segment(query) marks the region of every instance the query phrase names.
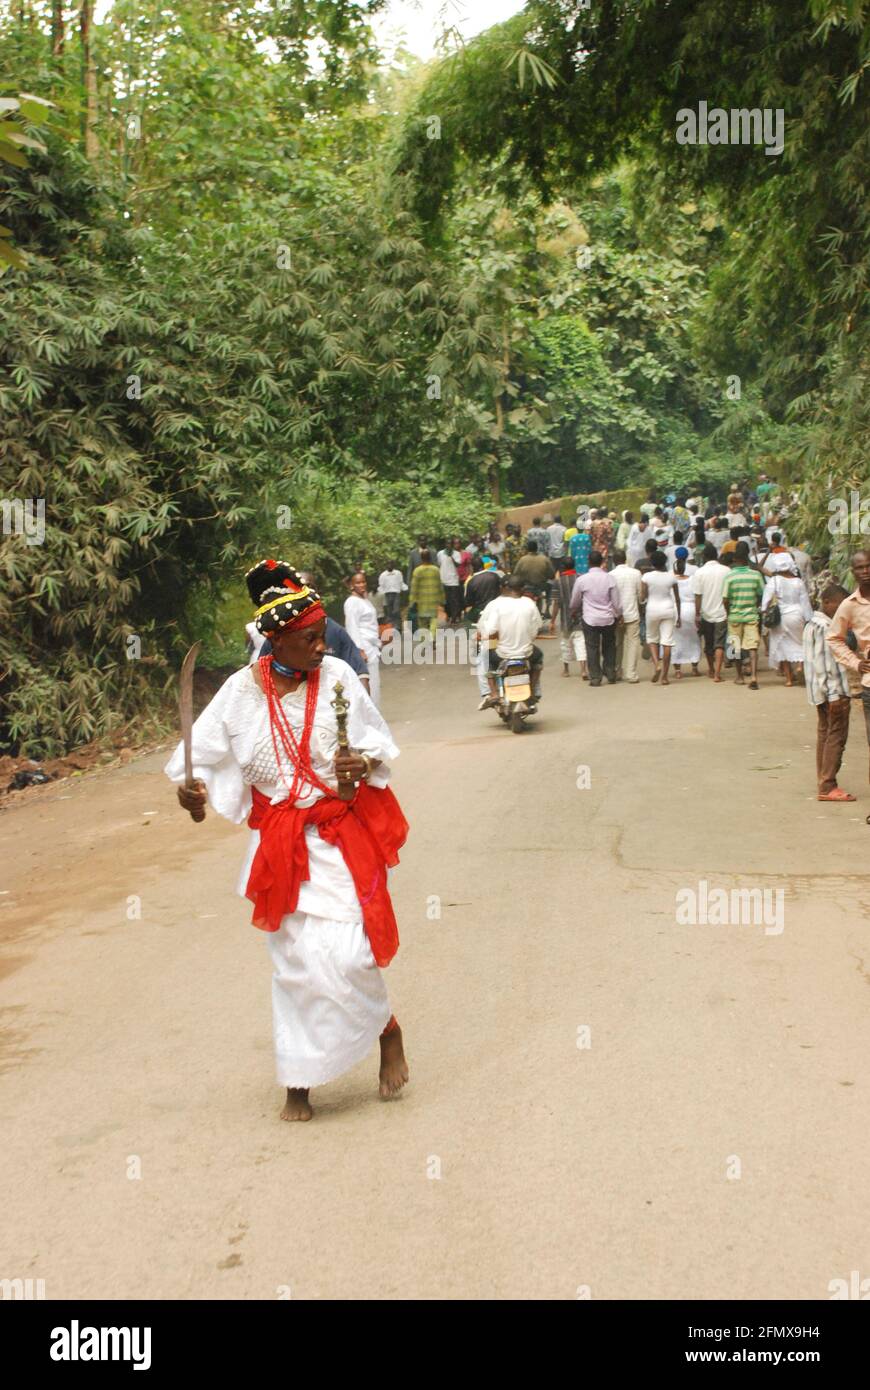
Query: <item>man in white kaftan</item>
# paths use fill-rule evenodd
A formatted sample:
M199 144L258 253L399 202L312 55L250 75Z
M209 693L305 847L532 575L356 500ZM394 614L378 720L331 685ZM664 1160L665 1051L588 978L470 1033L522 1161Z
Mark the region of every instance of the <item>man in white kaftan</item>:
M365 1057L391 1017L386 989L363 926L363 911L340 849L322 838L314 824L304 827L311 876L300 887L297 909L282 919L279 931L265 933L273 969L273 1014L277 1081L288 1088L310 1088L334 1079ZM282 751L280 768L272 738L266 697L249 666L231 675L193 725L193 775L204 783L212 809L237 824L246 820L252 805L251 787L256 787L273 804L285 799L293 771ZM390 731L353 670L337 657L323 656L310 748L311 769L327 785L337 790L334 761L338 748L336 716L330 705L338 680L350 705L347 730L350 747L379 762L369 779L371 787L385 787L390 779L388 761L399 755ZM298 689L282 696L281 705L296 736L302 735L307 687L303 680ZM243 896L259 841L260 831L252 829L238 887ZM174 783L184 783L184 747L180 743L164 769ZM306 783L294 805L310 807L325 794Z

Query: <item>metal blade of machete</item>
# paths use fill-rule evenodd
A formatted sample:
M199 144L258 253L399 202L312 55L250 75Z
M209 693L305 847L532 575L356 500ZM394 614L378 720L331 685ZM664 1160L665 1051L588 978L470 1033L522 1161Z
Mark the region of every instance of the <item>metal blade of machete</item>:
M180 675L179 707L182 737L184 746L185 784L189 789L193 784L192 756L193 692L193 678L196 659L202 643L198 640L188 651L183 662Z

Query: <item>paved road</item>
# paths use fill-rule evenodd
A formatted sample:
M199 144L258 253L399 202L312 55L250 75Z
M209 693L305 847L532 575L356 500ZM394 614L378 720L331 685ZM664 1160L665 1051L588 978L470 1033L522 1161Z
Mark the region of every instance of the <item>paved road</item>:
M475 684L460 667L387 669L383 703L402 751L394 783L414 829L393 885L404 946L387 974L393 1005L405 1028L413 1081L400 1102L376 1100L376 1056L314 1096L318 1115L307 1127L278 1123L281 1093L273 1084L266 945L233 892L244 833L212 816L199 827L177 811L157 753L118 769L36 791L0 818L5 849L0 901L0 1097L4 1190L0 1277L43 1278L48 1298L578 1298L827 1298L829 1280L870 1275L867 1162L870 989L867 750L861 721L855 721L844 782L861 795L856 807L819 805L812 797L812 718L802 690L782 691L767 673L760 693L693 679L670 687L589 687L559 677L551 642L540 723L520 738L476 710ZM783 926L678 924L675 895L704 881L713 887L783 890Z

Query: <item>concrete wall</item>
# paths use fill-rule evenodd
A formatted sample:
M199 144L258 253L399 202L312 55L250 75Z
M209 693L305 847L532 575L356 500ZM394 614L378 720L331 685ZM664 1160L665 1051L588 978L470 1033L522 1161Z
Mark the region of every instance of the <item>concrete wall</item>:
M534 517L549 514L554 521L559 517L563 498L551 499L544 503L539 503L512 508L499 514L497 520L498 529L503 531L506 522L519 523L524 532L532 525Z
M574 494L533 504L520 506L499 513L497 524L501 531L507 522L519 523L524 532L531 525L535 516L549 514L556 520L564 504L567 508L567 513L572 520L576 510L576 501L579 495L593 507L603 506L620 514L623 509L629 509L636 513L647 494L647 488L635 486L616 491L585 494Z

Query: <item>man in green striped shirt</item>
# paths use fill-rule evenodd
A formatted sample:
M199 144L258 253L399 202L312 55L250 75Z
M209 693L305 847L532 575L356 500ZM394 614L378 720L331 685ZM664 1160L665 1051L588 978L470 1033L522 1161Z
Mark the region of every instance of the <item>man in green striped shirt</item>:
M760 621L759 612L764 589L764 581L760 572L749 565L749 548L746 542L742 541L737 544L734 554L735 560L723 589L723 600L728 620L728 634L739 648L736 683L745 684L743 673L743 653L748 654L750 662L750 689L758 690L757 671Z

